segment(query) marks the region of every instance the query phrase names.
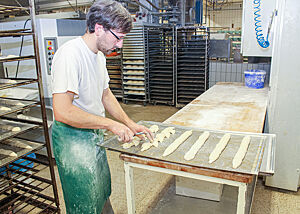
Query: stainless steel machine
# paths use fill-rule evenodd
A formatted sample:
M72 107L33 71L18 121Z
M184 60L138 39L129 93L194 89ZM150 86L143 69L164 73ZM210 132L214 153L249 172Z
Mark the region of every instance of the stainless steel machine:
M276 134L277 138L275 170L275 175L266 179L266 185L294 191L297 191L300 183L300 139L299 134L300 118L299 114L300 102L299 94L300 88L299 80L300 76L299 70L300 66L299 57L299 36L300 30L299 26L300 18L297 14L300 9L300 2L295 0L275 1L270 0L266 1L254 0L256 1L244 0L243 35L242 39L244 56L272 56L270 83L270 91L267 118L265 132ZM260 43L264 40L269 43Z

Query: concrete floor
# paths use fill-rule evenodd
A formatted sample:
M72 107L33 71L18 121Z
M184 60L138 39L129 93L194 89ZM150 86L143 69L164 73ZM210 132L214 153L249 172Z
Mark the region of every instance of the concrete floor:
M178 196L174 194L174 177L160 173L156 173L145 170L134 169L134 177L136 200L136 204L137 214L151 213L152 214L179 214L183 213L188 214L203 213L207 214L212 213L235 213L236 199L236 189L225 186L224 189L221 202L218 203L210 201L206 201L203 203L198 203L199 199ZM300 214L300 191L295 193L272 188L264 187L262 179L259 179L255 190L255 194L251 214ZM119 158L119 153L108 151L107 153L112 179L112 189L111 202L116 214L126 214L127 212L123 163ZM174 107L164 106L157 106L127 105L121 104L125 111L134 121L147 120L162 122L179 110ZM63 198L60 183L58 177L58 185L61 208L63 213L65 213ZM227 207L226 211L221 207ZM210 207L215 207L215 209L210 209ZM213 211L219 209L219 212ZM204 206L199 204L206 204Z

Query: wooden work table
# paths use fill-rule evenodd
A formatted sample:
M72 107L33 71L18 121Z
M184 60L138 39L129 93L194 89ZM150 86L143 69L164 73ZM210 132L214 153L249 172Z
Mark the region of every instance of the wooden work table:
M165 123L202 128L217 130L261 133L263 130L267 105L269 87L261 89L253 89L245 87L242 83L218 83L211 88L165 121Z
M246 87L241 83L218 83L165 121L164 123L190 127L207 129L229 131L248 132L261 133L263 130L267 106L268 94L269 88L257 89L251 89ZM133 179L133 168L141 168L168 174L174 175L206 182L212 182L219 185L226 184L238 187L238 192L237 213L240 214L248 213L250 209L257 177L254 175L238 174L231 172L226 172L219 170L206 169L197 167L193 168L187 166L146 158L137 157L126 154L121 154L120 158L124 161L128 211L129 214L135 213Z

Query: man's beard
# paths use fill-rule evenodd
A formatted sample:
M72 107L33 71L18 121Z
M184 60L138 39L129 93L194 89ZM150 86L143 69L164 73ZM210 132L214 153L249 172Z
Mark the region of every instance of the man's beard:
M104 47L105 46L100 43L102 42L97 42L97 49L103 53L105 55L107 55L113 52L117 47L115 45L113 48L109 49L105 49Z

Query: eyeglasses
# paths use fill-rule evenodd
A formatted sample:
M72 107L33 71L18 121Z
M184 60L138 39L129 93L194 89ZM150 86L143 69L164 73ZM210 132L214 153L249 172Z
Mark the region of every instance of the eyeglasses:
M110 33L119 41L122 39L124 38L120 38L114 33L109 29Z

